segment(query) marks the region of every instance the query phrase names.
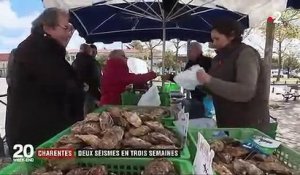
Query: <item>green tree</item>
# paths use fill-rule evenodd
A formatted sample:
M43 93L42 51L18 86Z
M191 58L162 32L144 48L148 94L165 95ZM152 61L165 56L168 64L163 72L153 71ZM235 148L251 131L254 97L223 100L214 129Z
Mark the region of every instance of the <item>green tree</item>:
M277 81L280 81L280 75L282 67L283 57L284 53L286 52L289 47L290 41L295 38L299 38L300 34L300 30L299 26L295 25L294 21L298 19L300 19L300 12L292 9L288 9L282 13L280 18L279 19L280 23L276 24L275 27L275 32L274 39L277 44L278 44L278 48L275 52L278 56L278 72ZM286 43L285 45L283 44Z
M129 44L129 45L135 49L141 52L144 50L144 47L141 41L135 40L133 41Z
M177 64L175 53L171 51L167 51L165 54L165 68L169 70L172 68L172 69L177 70L179 66L179 64Z
M145 46L146 44L147 49L149 52L149 56L151 63L151 70L153 70L153 52L156 47L160 45L161 45L161 40L157 42L153 40L148 41L150 42L145 42Z
M300 63L296 56L296 54L288 54L287 56L286 54L283 64L283 68L287 70L288 72L288 79L290 76L290 72L293 70L298 70L300 67Z
M96 59L99 63L102 69L106 64L107 58L105 56L101 55L97 55L96 58Z

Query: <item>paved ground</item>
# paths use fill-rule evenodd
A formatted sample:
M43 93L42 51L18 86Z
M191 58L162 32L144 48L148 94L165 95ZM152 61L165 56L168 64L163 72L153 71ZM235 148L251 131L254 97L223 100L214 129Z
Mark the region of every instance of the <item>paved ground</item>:
M271 109L270 112L272 116L278 119L278 122L277 139L281 141L288 146L297 150L300 151L300 100L296 101L294 101L284 102L284 101L281 95L276 95L275 93L281 90L281 87L275 87L275 92L274 94L270 93L270 102L271 106L275 106L276 108L275 109Z

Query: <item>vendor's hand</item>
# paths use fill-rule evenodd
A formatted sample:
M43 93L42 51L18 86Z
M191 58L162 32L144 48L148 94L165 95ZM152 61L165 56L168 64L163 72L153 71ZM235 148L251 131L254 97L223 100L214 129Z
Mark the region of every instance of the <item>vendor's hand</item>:
M162 75L161 78L163 81L167 81L170 80L171 76L170 74L164 74L166 75Z
M200 83L205 84L209 83L211 80L211 76L204 71L205 70L201 70L197 72L197 79Z

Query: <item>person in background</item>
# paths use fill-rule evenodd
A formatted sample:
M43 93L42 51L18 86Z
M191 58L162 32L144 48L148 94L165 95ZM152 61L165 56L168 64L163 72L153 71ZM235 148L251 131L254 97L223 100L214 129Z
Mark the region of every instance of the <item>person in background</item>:
M6 120L6 124L5 128L10 154L14 154L13 146L16 144L31 144L35 147L44 142L77 121L83 119L82 87L76 77L76 75L72 68L65 59L67 45L73 32L73 28L69 21L69 16L68 12L57 8L48 8L32 22L31 34L22 42L17 47L14 54L14 62L10 76L11 80L10 90L8 94L8 99Z
M84 107L84 115L85 115L94 111L97 107L97 102L100 98L99 83L100 85L100 75L98 66L96 61L94 55L93 51L90 46L86 44L82 44L80 47L80 51L76 56L76 58L72 64L73 67L77 74L78 78L82 83L84 87L85 94Z
M121 103L121 93L122 93L126 90L126 86L130 85L131 84L139 84L137 85L143 84L151 80L156 78L156 73L152 72L151 72L144 74L135 74L129 73L129 69L127 65L127 59L123 50L114 50L109 54L109 58L105 67L104 67L102 79L101 84L101 90L102 94L100 104L103 105L120 105Z
M97 65L96 74L100 75L99 76L99 83L97 87L98 87L99 94L98 94L97 98L96 98L98 102L97 102L99 105L99 101L98 101L101 97L101 93L100 88L101 80L100 82L102 75L102 69L100 64L98 60L96 60L96 55L97 57L98 51L96 45L92 44L91 43L90 47L92 50L92 56L94 59L95 64Z
M14 66L12 66L14 62L14 56L16 48L14 50L13 48L10 54L8 59L7 72L6 81L8 86L8 90L11 84L11 77L12 67Z
M265 131L268 129L269 117L269 109L268 102L269 98L268 93L269 86L267 83L267 71L266 66L258 53L254 48L242 43L242 38L243 30L240 24L236 21L229 19L223 19L214 24L211 33L214 47L217 49L217 54L212 63L212 66L209 72L201 71L197 72L197 78L212 95L216 112L217 123L218 127L237 128L256 128Z
M189 114L190 119L204 118L205 117L205 110L204 106L203 101L207 94L206 92L202 90L200 86L199 86L193 91L191 91L191 100L185 100L184 103L186 110ZM196 42L192 42L190 45L188 52L189 52L189 58L188 62L185 67L184 70L186 70L190 68L195 65L199 65L199 66L204 68L205 72L209 70L211 66L212 58L204 56L202 51L202 47L200 43ZM168 80L173 81L173 79L175 75L169 75L171 74L163 76L163 80Z

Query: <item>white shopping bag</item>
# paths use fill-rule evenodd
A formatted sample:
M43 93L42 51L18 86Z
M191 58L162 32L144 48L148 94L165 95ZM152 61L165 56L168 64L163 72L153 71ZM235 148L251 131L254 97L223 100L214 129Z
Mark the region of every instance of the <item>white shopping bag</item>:
M145 94L144 93L138 103L138 106L160 106L161 102L160 100L159 91L158 89L154 84Z
M201 70L203 70L203 68L198 65L195 65L191 67L191 68L180 73L176 76L174 77L174 81L182 87L187 90L195 90L196 86L201 85L201 84L197 79L196 73Z

